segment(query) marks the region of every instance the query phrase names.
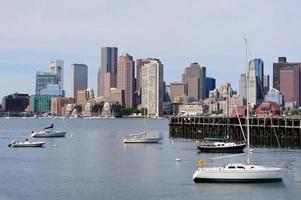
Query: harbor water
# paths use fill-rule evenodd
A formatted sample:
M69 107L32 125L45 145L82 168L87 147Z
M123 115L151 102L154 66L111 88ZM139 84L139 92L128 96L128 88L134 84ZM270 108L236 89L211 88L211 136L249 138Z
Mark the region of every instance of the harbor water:
M164 137L160 144L122 144L123 138L129 134L141 132L144 128L143 119L65 119L65 124L68 128L68 132L65 138L41 138L32 140L47 142L44 148L10 148L6 146L13 140L23 140L30 137L30 130L39 130L51 123L53 119L31 118L0 118L0 199L41 199L45 200L56 199L129 199L133 200L154 199L192 200L207 199L245 199L300 199L301 191L301 149L288 149L284 150L267 148L253 148L252 159L254 163L278 166L285 166L287 170L284 174L284 179L282 183L239 184L195 184L192 179L192 174L197 168L197 161L205 158L207 166L211 164L209 158L222 155L198 153L196 140L190 140L169 138L168 120L151 119L147 120L146 125L147 130L160 131ZM244 155L213 161L213 165L221 165L226 162L244 161ZM55 129L64 129L63 119L54 119ZM181 158L181 162L176 162L177 158Z

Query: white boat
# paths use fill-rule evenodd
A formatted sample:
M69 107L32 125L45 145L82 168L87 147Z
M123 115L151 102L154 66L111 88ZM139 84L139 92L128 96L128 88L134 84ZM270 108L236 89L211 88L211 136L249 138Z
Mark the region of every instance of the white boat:
M278 167L271 167L267 166L255 165L251 164L250 157L250 140L249 117L249 100L247 94L247 115L246 119L247 125L247 144L246 159L246 163L235 163L231 164L231 163L226 164L222 167L205 167L205 161L200 159L198 169L194 172L193 177L194 182L241 182L245 183L254 182L269 182L282 181L282 177L283 173L282 169ZM247 77L247 92L249 87L248 80L248 74Z
M52 124L48 127L44 128L44 130L40 131L32 131L31 136L32 137L65 137L65 136L67 132L67 130L59 131L57 131L53 130L53 124Z
M41 147L46 143L44 142L36 142L30 141L27 139L24 141L13 141L7 146L12 147Z
M281 168L273 167L269 167L257 165L248 164L234 163L230 164L230 163L222 167L199 167L193 175L194 182L251 182L273 182L282 181L282 172Z
M157 132L146 132L145 130L145 132L137 134L131 134L126 138L123 141L123 143L158 143L162 140L162 136L161 133Z

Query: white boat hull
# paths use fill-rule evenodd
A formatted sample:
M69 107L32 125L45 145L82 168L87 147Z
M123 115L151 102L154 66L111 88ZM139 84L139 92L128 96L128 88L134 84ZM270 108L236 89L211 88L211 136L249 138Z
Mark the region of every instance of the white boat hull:
M159 143L161 139L162 138L158 139L160 138L152 139L135 139L127 138L123 140L123 143Z
M41 147L46 143L44 142L30 142L28 143L14 143L16 144L12 143L8 146L10 147Z
M40 131L38 132L33 132L31 135L31 137L41 138L50 137L65 137L65 136L67 132L68 131L48 131L50 132L46 131Z
M282 181L282 172L281 168L271 167L267 167L255 165L244 165L245 169L229 169L225 167L201 168L200 166L193 175L193 178L194 182L246 182L244 183L253 182L273 182Z
M160 133L154 132L144 132L140 134L130 134L129 137L124 139L123 142L124 143L159 143L162 139L162 137Z

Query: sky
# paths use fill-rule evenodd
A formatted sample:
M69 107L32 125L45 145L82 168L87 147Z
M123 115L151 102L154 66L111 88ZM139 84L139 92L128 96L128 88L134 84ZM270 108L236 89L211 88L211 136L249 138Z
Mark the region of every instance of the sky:
M65 87L67 96L71 94L70 66L74 63L83 63L88 65L89 75L88 80L88 86L96 91L96 74L100 64L100 55L101 47L110 46L118 46L118 54L128 53L136 59L140 58L155 57L160 59L164 65L164 78L167 83L180 80L185 67L194 61L206 67L207 75L217 78L217 87L224 81L230 82L237 91L240 74L246 71L245 44L243 38L248 38L250 58L262 58L265 64L265 74L272 74L272 63L277 61L279 56L286 56L289 62L301 61L301 28L300 24L301 14L301 1L297 0L166 0L28 0L0 0L0 97L16 92L34 94L35 90L35 71L48 71L48 65L51 60L63 59L65 63Z

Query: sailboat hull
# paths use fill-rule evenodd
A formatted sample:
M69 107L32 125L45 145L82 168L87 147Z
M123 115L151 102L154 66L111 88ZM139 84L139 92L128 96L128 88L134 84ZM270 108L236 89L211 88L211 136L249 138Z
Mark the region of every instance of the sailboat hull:
M198 168L193 175L193 179L195 183L204 182L219 182L240 183L248 183L271 182L278 182L282 181L282 172L281 168L269 167L260 166L254 165L240 165L241 168L229 168L229 166L224 167L202 168ZM232 167L235 165L231 165Z
M259 183L276 182L282 182L282 180L281 178L277 178L261 179L219 179L201 178L195 178L194 181L196 183Z
M216 153L241 153L245 152L243 150L246 146L246 144L237 144L239 145L231 146L226 146L222 147L216 146L207 146L199 145L198 148L201 152Z
M33 132L31 135L31 137L42 138L57 137L65 137L65 136L67 132L68 131L42 131L38 132Z

